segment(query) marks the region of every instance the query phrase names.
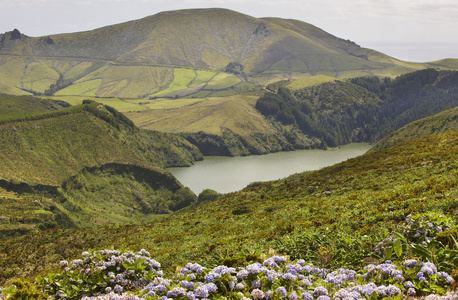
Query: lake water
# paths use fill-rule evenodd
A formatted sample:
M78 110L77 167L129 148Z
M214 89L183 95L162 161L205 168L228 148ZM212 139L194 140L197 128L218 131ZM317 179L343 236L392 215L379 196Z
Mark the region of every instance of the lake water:
M261 181L267 181L284 178L290 175L297 173L311 170L315 170L341 162L353 157L364 154L371 146L365 143L355 143L343 146L339 149L325 150L300 150L242 157L205 157L204 161L196 162L192 167L178 168L167 168L184 186L188 187L197 195L203 190L208 188L216 191L220 193L227 193L237 191L242 189L252 182Z

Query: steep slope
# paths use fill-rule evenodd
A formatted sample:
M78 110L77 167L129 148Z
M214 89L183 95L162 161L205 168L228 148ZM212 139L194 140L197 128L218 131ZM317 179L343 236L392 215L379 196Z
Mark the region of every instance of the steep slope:
M387 77L383 79L374 76L358 77L346 80L339 80L324 76L300 79L293 81L282 81L268 85L265 94L256 101L256 109L269 119L279 123L283 126L295 127L305 135L321 140L323 145L328 145L333 147L351 142L374 142L395 130L411 122L437 113L458 106L458 71L437 71L433 69L426 69L413 72L391 79Z
M5 206L0 213L6 220L0 229L5 231L0 236L12 235L37 228L45 229L50 227L90 227L111 223L123 223L154 218L156 214L170 213L194 202L197 198L190 190L185 188L169 173L159 167L190 165L194 161L203 158L197 148L182 138L161 133L138 130L129 119L110 107L89 101L88 104L63 109L44 114L35 114L23 116L15 120L0 120L0 192L4 197ZM16 216L20 206L23 211L20 217ZM39 103L43 100L35 99Z
M0 91L17 93L25 91L50 95L59 91L63 95L89 95L107 97L119 96L131 98L143 98L152 96L176 83L177 77L173 69L185 70L184 68L222 72L231 61L243 65L243 72L238 74L241 80L259 84L284 78L322 74L338 77L350 77L367 74L387 75L393 76L430 66L441 68L455 68L455 60L436 62L432 64L415 64L400 61L369 49L362 48L352 42L343 40L301 21L272 18L259 19L233 11L215 8L163 12L140 19L89 31L40 37L28 37L17 30L0 35ZM187 80L179 74L178 83ZM196 90L204 88L204 84L196 86ZM209 83L211 78L207 78L203 83ZM190 87L183 85L182 90Z
M430 135L442 133L448 131L453 131L458 130L458 107L437 114L411 123L389 134L375 144L370 151L376 151L384 149L405 141Z
M434 211L456 218L458 193L458 131L451 131L437 135L411 140L383 150L369 153L321 170L299 174L281 180L254 184L239 192L226 195L213 202L189 211L172 215L149 223L103 228L96 231L86 230L55 230L6 241L0 241L0 253L7 254L0 257L0 265L9 266L3 280L16 276L32 276L50 267L58 268L59 260L77 257L87 248L103 249L112 247L135 250L151 249L151 255L173 274L176 268L185 262L216 257L227 257L230 251L250 251L273 248L279 249L282 244L320 229L324 235L334 232L338 234L358 232L362 235L381 232L395 228L407 215L419 212ZM46 265L36 265L36 258L47 257ZM26 266L21 269L10 268L11 265ZM61 245L73 245L69 249Z

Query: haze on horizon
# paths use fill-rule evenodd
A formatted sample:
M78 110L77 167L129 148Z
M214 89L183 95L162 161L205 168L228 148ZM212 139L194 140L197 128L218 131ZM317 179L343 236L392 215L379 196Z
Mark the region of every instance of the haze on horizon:
M181 9L218 7L230 9L255 17L276 17L300 20L314 25L338 37L351 40L364 47L371 48L403 60L423 62L447 58L458 58L458 2L454 0L355 0L351 1L331 0L261 0L178 0L174 1L154 0L0 0L0 11L4 12L0 21L0 33L17 29L29 36L41 36L90 30L141 18L164 11Z

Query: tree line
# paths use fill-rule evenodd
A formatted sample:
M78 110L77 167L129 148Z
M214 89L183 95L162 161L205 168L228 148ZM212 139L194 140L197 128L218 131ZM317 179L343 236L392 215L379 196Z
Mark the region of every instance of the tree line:
M283 86L272 92L267 92L257 100L256 109L269 118L284 125L290 125L297 126L304 134L321 139L323 149L327 146L334 147L352 142L374 142L389 133L411 122L437 113L458 106L458 72L452 71L438 71L431 69L427 69L406 74L393 79L371 76L354 78L347 81L337 81L325 83L320 85L297 90L293 92Z

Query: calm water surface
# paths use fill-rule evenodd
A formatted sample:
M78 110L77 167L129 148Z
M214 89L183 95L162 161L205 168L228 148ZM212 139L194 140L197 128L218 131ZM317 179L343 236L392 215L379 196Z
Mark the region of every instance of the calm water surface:
M266 181L280 179L296 173L311 170L315 170L338 163L365 153L372 146L364 143L353 143L334 150L300 150L242 157L205 157L204 161L196 162L192 167L180 168L171 168L167 169L185 186L189 187L194 193L198 194L203 190L208 188L216 191L220 193L227 193L241 190L249 184L256 181Z

